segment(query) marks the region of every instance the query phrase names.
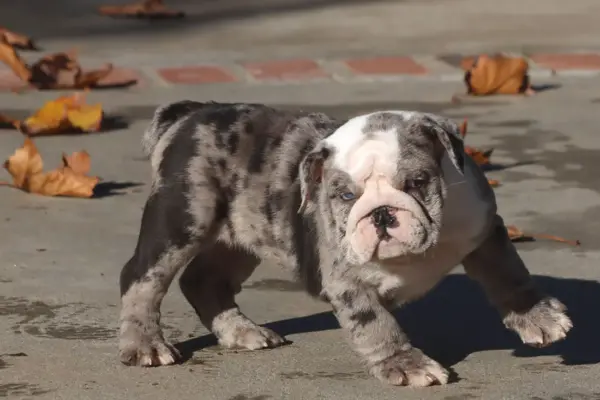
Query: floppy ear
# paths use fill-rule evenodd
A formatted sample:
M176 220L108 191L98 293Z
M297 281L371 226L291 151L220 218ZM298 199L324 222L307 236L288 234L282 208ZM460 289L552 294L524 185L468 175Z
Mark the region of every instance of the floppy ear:
M321 144L319 144L309 153L305 156L300 165L299 176L301 188L301 203L297 213L314 212L314 201L319 186L323 178L324 164L330 154L330 150Z
M428 114L424 117L433 125L431 127L435 133L439 142L447 152L453 164L461 174L464 172L464 144L460 132L459 126L452 120L438 115Z

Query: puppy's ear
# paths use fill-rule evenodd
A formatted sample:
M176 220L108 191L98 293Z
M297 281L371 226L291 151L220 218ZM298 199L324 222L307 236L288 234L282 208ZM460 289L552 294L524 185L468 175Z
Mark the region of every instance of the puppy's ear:
M434 114L426 114L425 119L431 123L431 127L443 149L439 150L446 150L453 164L461 174L464 172L464 159L465 155L464 150L464 146L459 127L455 122L450 119Z
M324 165L331 153L329 149L320 143L309 153L305 156L300 165L299 176L301 188L301 203L297 213L303 213L313 211L314 200L316 196L317 190L322 181L324 172Z

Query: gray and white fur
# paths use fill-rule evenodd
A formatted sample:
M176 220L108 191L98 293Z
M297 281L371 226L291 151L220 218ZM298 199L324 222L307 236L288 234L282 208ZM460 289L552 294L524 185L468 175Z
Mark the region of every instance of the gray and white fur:
M561 302L538 291L507 234L497 210L494 194L478 166L465 154L456 124L438 115L403 111L381 111L340 122L320 113L288 112L257 104L231 104L182 101L159 107L143 139L144 150L152 162L152 189L144 209L137 247L121 273L120 360L127 365L154 366L176 363L181 356L164 338L160 327L160 304L176 274L182 269L179 286L205 326L213 332L222 346L258 349L280 346L285 340L273 331L257 325L242 313L234 299L242 284L263 260L274 261L294 271L305 282L308 293L329 302L352 347L362 356L373 376L393 385L422 386L447 383L448 371L411 344L389 310L423 295L461 262L469 276L480 283L508 326L526 343L539 347L563 339L572 325ZM373 212L384 207L391 221L383 228L374 222Z

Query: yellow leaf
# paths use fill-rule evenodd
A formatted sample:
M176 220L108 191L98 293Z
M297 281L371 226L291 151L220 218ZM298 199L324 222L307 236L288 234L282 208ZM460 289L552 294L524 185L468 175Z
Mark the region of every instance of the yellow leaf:
M45 135L73 131L82 131L87 132L96 131L100 129L103 116L102 104L90 105L85 104L84 93L75 93L68 96L61 96L54 100L47 103L33 115L17 125L23 132L31 136L38 135Z
M85 132L96 131L100 130L103 113L101 104L94 105L82 105L77 108L72 108L67 111L67 116L68 120L72 126L80 129Z

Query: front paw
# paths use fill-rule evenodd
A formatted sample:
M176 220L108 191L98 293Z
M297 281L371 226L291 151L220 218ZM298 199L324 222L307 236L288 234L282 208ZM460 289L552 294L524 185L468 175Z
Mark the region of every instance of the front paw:
M135 366L150 367L174 364L181 359L181 355L177 349L163 338L160 328L156 327L148 328L144 329L140 324L126 321L122 323L119 341L119 356L122 363L129 366Z
M570 319L566 314L566 307L559 300L550 297L541 300L529 310L523 313L519 313L512 311L506 315L503 321L506 327L516 332L525 344L535 347L544 347L561 340L565 338L568 332L573 325Z
M383 360L371 366L370 371L373 375L383 382L394 385L417 387L424 387L436 384L446 384L448 380L448 371L435 361L427 356L420 350L416 348L412 348L408 350L401 350L394 355Z

